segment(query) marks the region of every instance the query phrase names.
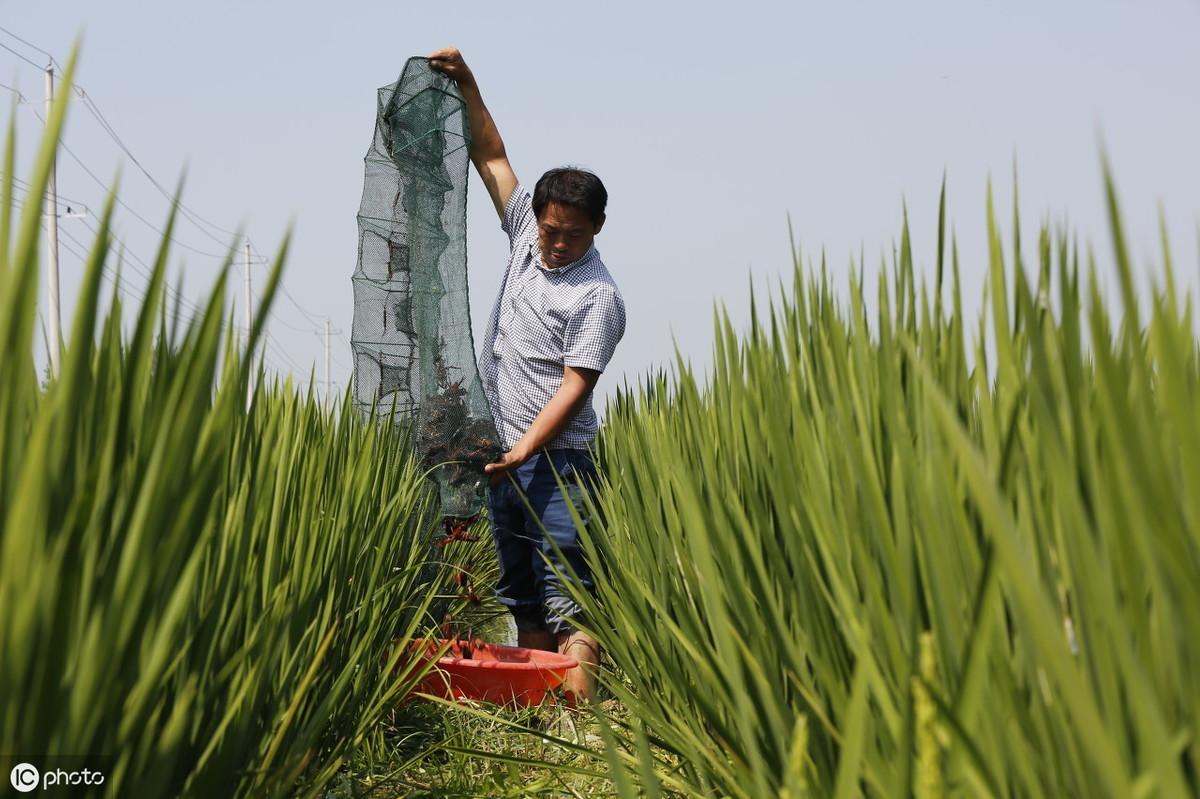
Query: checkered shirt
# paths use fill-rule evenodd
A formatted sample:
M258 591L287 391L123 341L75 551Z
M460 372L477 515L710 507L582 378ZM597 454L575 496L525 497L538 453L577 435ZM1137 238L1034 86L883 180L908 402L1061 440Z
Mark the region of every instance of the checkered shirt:
M594 246L580 259L552 270L543 264L538 243L538 231L529 190L518 185L506 206L502 228L509 235L510 255L507 270L489 322L479 366L489 404L504 448L511 450L561 385L565 366L604 371L624 331L626 319L623 298ZM581 410L547 447L585 449L592 443L599 426L590 393Z

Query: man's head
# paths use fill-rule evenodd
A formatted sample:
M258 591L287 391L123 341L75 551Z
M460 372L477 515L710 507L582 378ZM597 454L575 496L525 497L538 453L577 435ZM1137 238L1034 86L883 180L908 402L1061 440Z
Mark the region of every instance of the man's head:
M554 268L572 263L587 253L604 224L607 193L600 179L588 171L571 167L564 167L549 170L537 182L532 197L532 206L538 222L539 243L543 260L548 268Z

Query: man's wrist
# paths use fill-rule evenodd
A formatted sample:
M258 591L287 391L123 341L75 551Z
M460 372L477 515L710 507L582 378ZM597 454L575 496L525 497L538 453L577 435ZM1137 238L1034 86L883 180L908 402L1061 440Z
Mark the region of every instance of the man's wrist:
M519 441L509 452L510 458L522 464L529 460L532 454L528 447Z
M460 90L465 92L467 91L478 92L478 87L473 74L468 70L466 74L456 80L456 82Z

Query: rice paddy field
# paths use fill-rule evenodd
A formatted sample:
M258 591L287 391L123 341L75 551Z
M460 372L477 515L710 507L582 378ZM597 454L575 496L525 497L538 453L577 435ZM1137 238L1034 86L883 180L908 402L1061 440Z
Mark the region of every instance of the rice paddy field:
M848 286L837 286L797 255L793 284L757 303L747 332L717 312L712 373L699 377L683 361L610 402L597 450L604 480L584 542L599 574L596 596L578 596L606 653L602 702L563 719L560 709L522 713L401 702L422 675L402 654L404 644L456 616L483 625L487 609L464 609L452 586L455 568L468 561L486 576L486 529L470 549L449 555L433 544L438 509L401 430L361 419L348 402L327 408L307 388L265 380L226 316L222 276L202 316L185 319L165 301L166 243L140 308L101 292L101 273L116 262L105 210L57 376L40 375L31 356L36 331L39 209L12 214L13 136L8 136L0 208L0 730L0 753L93 754L107 759L106 796L810 796L1182 797L1200 795L1200 358L1192 301L1177 291L1165 241L1160 281L1145 293L1128 252L1110 179L1110 240L1093 253L1061 231L1022 232L989 206L989 250L960 254L942 216L935 267L925 279L913 262L907 229L868 302L860 263ZM56 105L29 184L44 187L66 106ZM962 286L961 258L988 263L987 286ZM963 317L963 295L986 293L980 318ZM266 308L279 284L286 244L263 294ZM1099 291L1101 272L1117 276L1116 297ZM248 342L252 352L266 316L260 308Z

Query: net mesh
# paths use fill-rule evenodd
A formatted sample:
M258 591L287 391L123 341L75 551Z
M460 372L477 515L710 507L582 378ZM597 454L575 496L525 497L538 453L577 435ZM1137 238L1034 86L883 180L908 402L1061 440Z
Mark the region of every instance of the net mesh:
M440 491L443 516L472 518L483 505L486 481L482 466L499 458L498 438L476 366L469 314L466 253L466 208L469 132L464 100L450 79L430 69L425 58L408 59L398 81L378 90L378 112L373 140L365 158L364 192L358 215L358 263L353 279L355 305L351 340L354 356L354 400L365 414L376 408L378 414L415 427L414 442L423 467L431 469Z

